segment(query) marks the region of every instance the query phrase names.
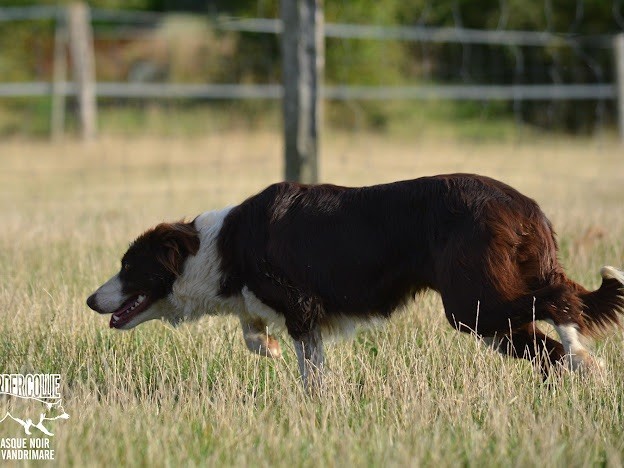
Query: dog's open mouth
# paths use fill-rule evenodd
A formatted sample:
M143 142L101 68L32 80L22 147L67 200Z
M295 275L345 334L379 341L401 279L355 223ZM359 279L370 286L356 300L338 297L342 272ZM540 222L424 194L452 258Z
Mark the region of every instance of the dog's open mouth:
M126 324L135 317L148 308L152 304L148 296L144 294L138 294L127 301L116 311L112 315L109 326L112 328L120 328Z

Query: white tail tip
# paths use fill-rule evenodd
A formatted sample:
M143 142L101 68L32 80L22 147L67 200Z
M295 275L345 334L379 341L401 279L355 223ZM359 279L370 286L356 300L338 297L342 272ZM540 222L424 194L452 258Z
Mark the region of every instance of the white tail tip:
M618 281L624 285L624 272L614 267L610 266L603 266L600 271L602 278L607 279L614 279Z

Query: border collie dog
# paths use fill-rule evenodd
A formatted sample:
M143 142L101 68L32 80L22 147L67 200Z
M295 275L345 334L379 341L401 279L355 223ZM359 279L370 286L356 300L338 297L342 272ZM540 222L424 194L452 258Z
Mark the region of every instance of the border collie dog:
M112 314L109 327L127 330L153 318L175 323L209 314L235 313L240 319L245 343L251 351L270 357L281 356L280 344L268 331L283 327L293 340L305 389L319 385L323 363L323 334L346 331L358 322L386 317L421 290L432 289L440 293L448 321L456 329L478 335L493 348L515 358L536 359L545 375L559 363L572 370L600 368L602 364L583 346L581 337L598 333L619 324L619 315L624 313L624 272L609 266L601 268L602 286L591 292L567 277L558 260L554 230L537 203L504 183L479 175L449 174L360 188L326 185L274 184L235 207L203 213L192 221L158 225L135 239L121 260L121 270L88 297L87 305L100 314ZM545 335L535 322L549 321L558 333L561 343Z

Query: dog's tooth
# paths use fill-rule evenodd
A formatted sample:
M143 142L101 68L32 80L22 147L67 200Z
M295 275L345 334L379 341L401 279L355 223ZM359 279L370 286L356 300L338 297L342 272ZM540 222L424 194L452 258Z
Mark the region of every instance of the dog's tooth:
M143 295L139 295L137 301L137 303L141 303L145 298L147 296Z

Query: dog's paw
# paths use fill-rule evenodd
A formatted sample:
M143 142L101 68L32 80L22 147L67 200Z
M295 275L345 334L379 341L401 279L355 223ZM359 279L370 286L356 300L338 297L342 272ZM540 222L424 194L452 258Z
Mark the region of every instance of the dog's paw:
M280 358L282 355L281 348L278 340L271 335L259 334L252 334L245 336L245 342L249 350L258 355L271 358Z
M605 364L604 360L593 355L589 352L585 350L581 350L568 356L570 369L583 375L603 375L605 371Z
M273 337L269 335L268 337L267 344L266 349L267 347L267 356L273 358L279 358L283 355L282 354L281 348L278 340Z

